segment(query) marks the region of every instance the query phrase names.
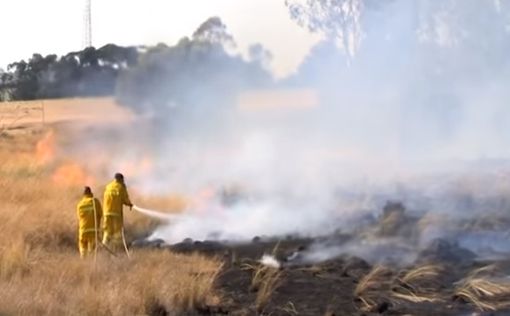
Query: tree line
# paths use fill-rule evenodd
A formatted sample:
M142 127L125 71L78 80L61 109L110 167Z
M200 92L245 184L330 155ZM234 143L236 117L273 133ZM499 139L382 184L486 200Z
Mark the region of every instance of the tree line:
M33 99L115 95L118 100L137 111L151 114L169 111L176 115L180 108L191 104L202 112L210 106L230 104L239 90L279 86L295 82L324 89L331 85L331 91L339 91L337 83L352 84L367 77L359 74L369 74L370 80L387 85L393 80L398 87L402 86L401 77L408 76L413 80L405 82L420 87L420 91L454 91L460 85L471 85L473 80L487 82L495 78L507 78L510 72L510 62L506 53L510 47L510 1L489 1L482 3L476 0L447 0L437 3L424 0L394 0L383 2L372 0L285 0L291 18L300 25L322 35L326 44L319 44L312 50L296 73L285 81L275 82L266 66L271 56L260 44L252 46L247 57L234 53L235 41L219 17L212 17L202 23L190 37L184 37L175 45L160 44L152 47L125 47L109 44L98 49L91 47L62 56L34 54L31 58L10 64L5 71L0 71L0 100L29 100ZM413 101L418 96L412 92ZM427 108L431 102L426 100Z
M236 92L248 87L253 88L266 86L272 82L272 75L264 67L270 55L259 43L250 48L248 57L234 53L235 41L219 17L213 17L208 19L198 27L191 37L185 37L172 46L161 44L154 46L123 47L111 44L99 48L89 47L81 51L70 53L64 56L34 54L28 61L22 60L8 65L7 71L0 73L0 101L56 98L100 96L115 96L120 103L131 108L140 113L157 117L164 117L171 112L172 117L178 116L181 110L191 105L202 115L209 115L219 111L220 107L232 104Z
M110 95L114 93L118 75L123 70L136 65L139 54L139 48L133 47L123 47L112 44L108 44L98 49L90 47L78 52L72 52L60 57L54 54L43 56L39 54L33 54L31 58L11 63L7 67L7 71L0 72L0 101L17 100L25 100L87 96L99 96Z

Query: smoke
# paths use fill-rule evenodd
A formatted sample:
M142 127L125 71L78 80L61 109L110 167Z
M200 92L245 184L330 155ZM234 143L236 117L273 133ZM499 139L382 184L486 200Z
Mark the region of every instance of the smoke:
M326 245L322 243L313 244L310 248L303 252L298 262L300 264L311 264L337 258L342 255L356 256L373 263L391 263L401 265L413 264L418 256L418 249L414 248L411 244L400 238L384 238L376 240L369 240L371 241L356 239L341 245Z
M173 243L188 237L195 239L248 240L255 236L284 236L288 234L319 236L340 230L353 231L367 218L378 215L386 199L401 199L410 209L447 218L474 218L487 211L491 214L507 210L508 202L497 204L508 191L509 177L493 178L508 169L506 163L510 155L509 136L510 116L508 84L509 64L504 56L509 47L508 5L477 1L445 1L452 5L427 5L425 1L392 1L363 13L363 38L354 57L344 51L334 39L327 39L315 47L294 75L277 82L265 72L262 61L247 60L217 47L205 55L194 39L183 41L166 53L157 51L145 59L149 64L141 66L150 79L143 82L143 97L134 99L138 113L147 114L137 122L129 143L120 137L101 138L116 145L107 152L111 162L107 168L109 173L119 170L122 162L133 161L136 168L125 173L130 187L146 194L161 195L178 192L193 201L182 214L154 231L151 237ZM347 251L361 250L362 255L378 256L373 247L354 242ZM421 236L424 242L444 235L443 226L432 227ZM338 250L329 249L313 254L321 258L336 254ZM151 162L145 170L138 168L145 156ZM174 56L182 56L188 63L177 65ZM214 20L221 32L227 31L220 21ZM230 36L211 33L219 41ZM208 189L213 193L205 198L199 195ZM158 57L168 62L151 64ZM102 140L93 139L94 147Z
M268 267L277 269L280 268L281 265L275 257L270 255L264 254L260 261L262 265L264 265Z
M256 236L269 237L301 234L305 236L313 235L320 231L324 233L331 233L339 227L335 224L329 225L324 222L325 212L316 206L312 208L306 205L296 205L292 206L287 203L278 203L270 200L250 203L242 203L236 206L226 207L216 204L207 204L206 209L192 210L174 219L151 234L150 239L162 239L169 243L179 242L188 237L199 240L216 240L234 242L244 242ZM330 219L335 219L335 214L331 214Z

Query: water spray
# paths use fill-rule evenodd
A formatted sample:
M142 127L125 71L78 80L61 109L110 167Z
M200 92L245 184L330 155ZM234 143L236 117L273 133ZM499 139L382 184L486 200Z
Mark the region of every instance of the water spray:
M176 214L170 214L159 211L142 208L135 205L131 208L134 210L149 217L157 219L163 221L168 222L177 218L181 217L180 215Z

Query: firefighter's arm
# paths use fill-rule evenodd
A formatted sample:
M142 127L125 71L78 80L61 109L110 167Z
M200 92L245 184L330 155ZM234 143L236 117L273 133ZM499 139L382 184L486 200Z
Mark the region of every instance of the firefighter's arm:
M123 186L122 192L122 196L123 204L131 208L132 208L133 204L131 203L128 192L126 186Z

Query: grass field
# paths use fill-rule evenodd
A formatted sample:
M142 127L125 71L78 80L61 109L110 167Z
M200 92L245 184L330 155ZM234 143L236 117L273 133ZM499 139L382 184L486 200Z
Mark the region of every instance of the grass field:
M124 145L139 133L142 120L109 99L74 99L45 102L44 122L36 115L39 101L0 105L0 117L4 119L0 132L0 229L2 236L0 247L0 315L218 315L365 315L369 314L414 315L477 315L485 311L510 312L510 266L507 252L496 252L500 236L506 236L510 226L508 201L510 182L507 169L492 169L488 175L480 171L457 178L441 178L440 182L451 181L451 189L437 198L456 205L451 211L433 209L423 212L404 212L401 208L373 219L372 223L365 223L351 233L332 234L328 239L293 236L233 244L212 241L174 244L164 248L132 249L131 259L121 252L115 257L102 249L95 258L80 259L77 247L77 225L75 209L84 185L94 180L93 190L100 197L105 184L112 177L111 170L100 172L107 161L126 174L132 200L139 206L177 212L195 198L202 203L201 196L159 195L142 194L130 181L138 170L144 175L144 158L123 166L110 152L124 152ZM433 239L426 245L420 237L429 233L428 228L444 229L459 236L473 236L491 241L487 258L460 246L457 239ZM126 211L125 225L128 242L150 232L159 223L138 213ZM341 256L310 264L305 255L314 254L314 246L325 244L321 252L342 247L349 251ZM353 244L390 260L382 265L357 257ZM281 270L262 265L259 258L270 253L281 263ZM96 147L82 146L90 140L95 145L101 137L108 138ZM425 188L438 182L425 179L417 188ZM30 113L18 121L17 114L24 107ZM393 258L393 250L386 246L389 240L402 260ZM406 262L409 255L417 257L413 263ZM289 254L300 259L288 262ZM332 222L342 220L332 216Z
M157 314L161 309L182 314L201 305L217 304L220 299L214 288L214 280L221 266L221 262L195 255L179 255L168 252L141 250L134 250L129 261L125 255L114 256L100 250L96 261L92 258L81 260L78 256L75 206L81 195L82 186L76 183L55 183L54 175L44 160L37 154L37 145L47 134L53 125L63 121L87 122L92 124L117 122L131 117L130 113L114 104L111 99L45 101L45 126L41 125L37 115L27 116L4 129L0 137L0 227L3 236L0 245L0 315L136 315ZM129 213L126 217L126 233L129 238L147 231L155 223L139 214ZM7 107L19 108L19 104L0 104L5 113L9 112ZM164 203L151 197L136 196L136 199ZM24 103L22 107L32 107L41 101ZM11 118L4 114L4 123L16 116L11 110Z
M43 123L50 124L69 121L73 122L106 123L116 123L129 121L135 116L127 109L116 104L113 98L106 97L102 98L86 98L64 99L47 100L19 101L0 103L0 128L4 127L11 128L33 124L37 125Z

